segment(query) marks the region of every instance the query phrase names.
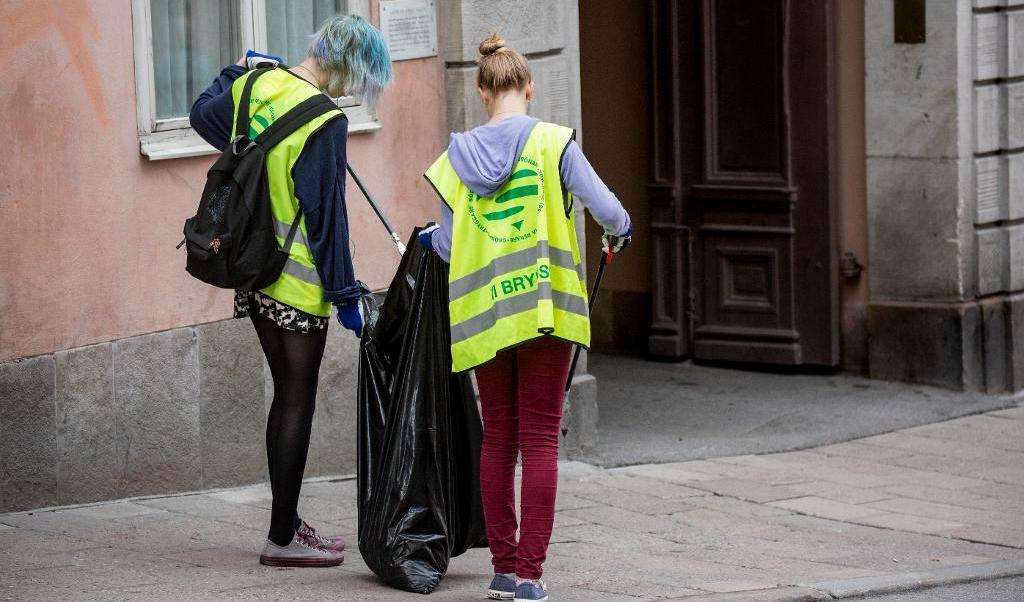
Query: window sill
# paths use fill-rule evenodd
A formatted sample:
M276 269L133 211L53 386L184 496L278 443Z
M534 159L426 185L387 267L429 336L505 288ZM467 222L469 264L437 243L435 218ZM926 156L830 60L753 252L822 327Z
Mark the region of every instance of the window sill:
M184 129L153 133L140 136L140 152L152 161L168 159L192 157L219 154L217 150L206 142L190 128Z
M192 157L214 155L220 152L210 145L190 128L140 135L140 152L151 161ZM379 131L382 127L380 121L376 119L363 107L358 105L344 108L349 119L349 135Z

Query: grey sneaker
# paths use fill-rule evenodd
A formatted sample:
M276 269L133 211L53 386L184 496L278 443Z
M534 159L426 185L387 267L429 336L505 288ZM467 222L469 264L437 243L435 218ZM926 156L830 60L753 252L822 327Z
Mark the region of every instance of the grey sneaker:
M527 580L519 583L516 587L514 595L514 602L545 602L549 599L546 590L544 582L539 580Z
M488 589L487 595L489 599L498 600L512 600L516 589L516 584L515 579L503 574L499 573L494 575Z
M289 545L280 547L268 539L260 558L260 564L277 567L333 567L342 564L344 558L342 554L320 547L304 536L296 533Z
M296 533L303 536L310 540L319 547L335 552L343 552L346 548L346 544L342 538L338 537L326 537L321 535L310 525L302 519Z

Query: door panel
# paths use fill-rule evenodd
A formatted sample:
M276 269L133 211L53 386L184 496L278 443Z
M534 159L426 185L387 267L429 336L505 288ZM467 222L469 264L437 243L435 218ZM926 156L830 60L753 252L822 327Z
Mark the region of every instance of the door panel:
M706 181L722 180L726 182L747 178L753 181L766 181L777 185L785 182L787 152L782 42L785 26L783 5L776 1L719 0L705 3L703 22L704 65L703 80L707 113L705 136L707 157Z
M795 11L790 0L703 0L699 3L665 0L655 2L652 19L676 22L674 27L655 28L656 70L672 70L674 86L661 85L658 119L681 132L691 123L699 124L693 137L675 136L670 147L664 135L654 141L661 169L656 166L651 201L670 222L654 232L655 246L673 236L685 238L684 259L655 266L655 297L661 305L682 304L689 323L677 331L687 338L687 350L698 359L797 365L838 363L838 282L836 277L834 214L831 189L830 50L830 0L803 0ZM686 46L679 37L693 34L697 43ZM690 289L677 295L674 290L683 281ZM659 354L652 335L651 353Z
M657 357L680 358L690 354L692 327L690 270L682 267L692 262L692 234L684 223L682 192L685 186L699 177L701 162L698 146L682 142L701 137L699 85L694 87L688 77L700 71L700 5L694 1L655 0L651 6L651 55L652 179L649 185L653 270L652 295L652 321L649 340L649 353Z

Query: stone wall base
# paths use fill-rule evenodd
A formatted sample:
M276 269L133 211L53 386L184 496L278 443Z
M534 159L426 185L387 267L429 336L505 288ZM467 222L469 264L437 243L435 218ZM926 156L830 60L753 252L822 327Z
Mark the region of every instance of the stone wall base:
M872 378L922 383L961 390L994 393L1016 392L1024 389L1024 294L994 296L978 301L945 304L903 302L895 303L875 302L868 307L869 352L870 374Z
M0 512L258 483L266 480L265 424L274 389L257 339L249 320L228 320L151 334L0 364ZM336 326L330 330L322 366L306 477L356 473L356 408L358 369L358 339ZM573 458L596 441L596 384L592 376L582 375L574 387L564 449Z
M266 480L265 425L273 390L258 341L249 320L228 320L151 334L0 364L0 460L4 468L0 480L0 512L15 510L256 483ZM356 465L355 429L358 341L348 333L334 328L329 334L322 369L306 476L353 473Z
M597 382L594 376L587 374L579 374L574 377L566 405L563 409L563 417L562 434L559 451L559 458L572 460L583 459L588 453L593 451L597 444L598 428Z

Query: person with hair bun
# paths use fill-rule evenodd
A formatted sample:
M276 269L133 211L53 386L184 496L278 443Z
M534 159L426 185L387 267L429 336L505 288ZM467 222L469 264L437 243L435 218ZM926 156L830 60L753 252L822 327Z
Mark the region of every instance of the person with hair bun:
M604 252L619 252L629 244L632 228L627 212L585 159L571 128L540 121L526 114L535 90L526 59L494 33L480 44L477 79L479 95L490 117L487 123L464 133L452 133L448 148L424 174L441 198L441 224L421 231L419 241L449 262L449 302L453 372L476 369L484 426L480 465L480 479L487 534L495 573L487 592L490 598L538 602L548 600L546 585L540 580L553 525L557 480L557 461L564 384L568 375L573 344L589 346L590 332L585 275L575 231L574 204L578 199L604 229ZM517 526L514 484L516 462L522 454L521 518Z
M297 509L310 438L319 374L333 304L341 325L359 336L362 326L358 305L360 289L355 278L349 247L348 217L345 203L347 119L339 108L311 120L267 151L265 162L271 208L279 243L282 247L293 223L299 224L280 279L259 291L235 291L235 317L251 319L271 372L275 392L267 421L266 442L273 499L269 532L260 557L261 564L285 567L324 567L342 564L345 544L340 538L323 537L298 516ZM383 36L367 19L351 15L331 18L312 36L307 56L300 64L286 69L279 58L250 51L236 65L228 66L194 103L190 113L191 127L213 146L223 150L234 136L235 117L246 80L260 73L251 90L249 136L254 139L287 111L325 92L328 96L357 95L371 104L392 80L391 60Z

